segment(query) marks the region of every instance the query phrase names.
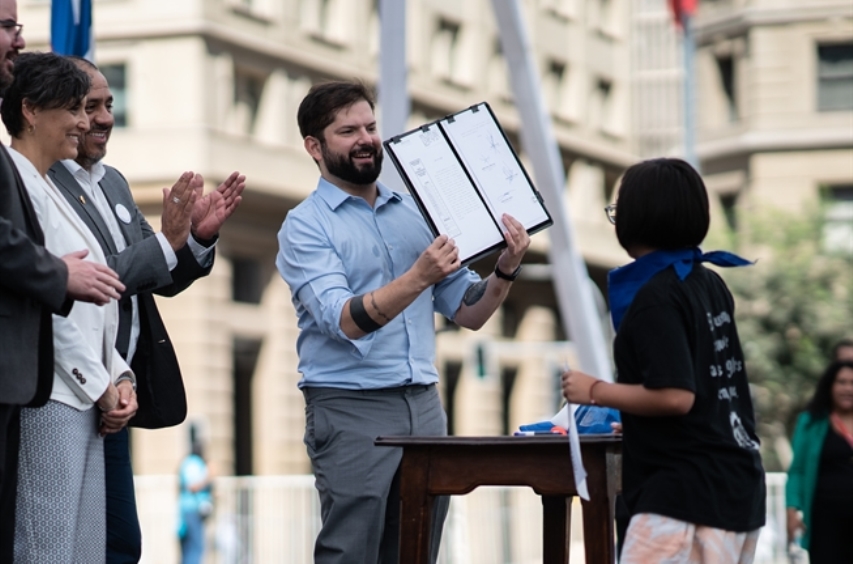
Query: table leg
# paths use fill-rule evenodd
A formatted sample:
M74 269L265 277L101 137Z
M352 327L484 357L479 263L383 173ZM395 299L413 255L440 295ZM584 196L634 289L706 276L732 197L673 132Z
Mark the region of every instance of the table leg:
M400 496L401 500L400 523L400 546L399 564L429 564L429 543L431 531L431 513L434 497L427 494L429 460L429 456L423 452L404 453L401 464Z
M591 563L611 564L615 563L615 521L613 500L605 496L588 502L582 500L582 508L584 529L585 561Z
M543 511L543 564L567 564L569 560L571 517L571 496L556 496L542 495Z

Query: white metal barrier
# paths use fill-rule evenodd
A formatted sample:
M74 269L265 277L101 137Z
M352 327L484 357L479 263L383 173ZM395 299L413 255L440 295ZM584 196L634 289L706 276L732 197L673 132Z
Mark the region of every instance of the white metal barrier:
M312 475L221 477L215 480L215 513L207 524L207 546L205 564L311 564L314 540L320 528L319 504ZM542 545L541 500L530 488L482 487L467 495L454 497L444 531L440 564L531 564L541 562ZM178 563L180 559L177 536L177 476L136 476L137 498L143 533L143 564ZM769 473L767 477L767 524L762 531L756 556L755 564L783 564L787 562L785 547L785 528L784 473ZM582 523L580 503L573 504L571 562L583 562Z

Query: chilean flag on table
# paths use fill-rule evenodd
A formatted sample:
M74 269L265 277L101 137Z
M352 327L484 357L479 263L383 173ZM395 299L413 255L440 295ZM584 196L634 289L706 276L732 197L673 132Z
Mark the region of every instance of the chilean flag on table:
M53 52L63 55L76 55L94 61L94 40L92 32L92 0L52 0L51 13L51 44Z

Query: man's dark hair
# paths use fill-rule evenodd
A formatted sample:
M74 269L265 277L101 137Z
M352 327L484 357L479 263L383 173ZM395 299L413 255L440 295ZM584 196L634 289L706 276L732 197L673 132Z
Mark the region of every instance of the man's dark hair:
M831 353L831 357L833 360L837 360L839 351L844 348L853 348L853 339L845 338L837 342L832 348Z
M701 177L695 169L682 159L661 158L641 162L630 167L623 176L616 205L616 232L620 245L627 250L631 247L639 245L655 249L674 249L699 245L706 236L710 223L709 203L706 189Z
M30 107L44 110L62 108L70 109L80 105L89 91L90 83L88 75L67 58L53 53L27 52L18 56L15 61L13 82L6 90L0 110L0 116L9 134L17 139L24 129L23 104L26 101Z
M300 104L297 116L300 132L303 138L310 136L324 142L323 133L326 127L333 122L338 111L349 107L363 100L367 102L373 111L375 104L373 94L363 83L356 81L332 81L314 84Z
M832 409L832 388L839 374L843 368L853 369L853 361L835 361L828 366L822 375L817 384L813 397L806 406L806 410L815 418L821 418L828 417Z

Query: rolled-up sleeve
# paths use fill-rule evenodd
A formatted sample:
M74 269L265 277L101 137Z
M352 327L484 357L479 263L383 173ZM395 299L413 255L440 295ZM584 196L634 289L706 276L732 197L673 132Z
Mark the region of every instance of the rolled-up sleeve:
M342 343L349 343L354 347L353 353L360 357L367 354L374 339L373 333L359 339L351 339L342 331L340 323L343 307L354 294L349 285L344 265L334 247L330 238L317 218L304 217L290 213L285 221L278 235L279 251L276 262L278 270L291 289L297 309L301 306L305 309L321 333Z
M473 271L467 268L462 268L447 277L436 285L433 296L434 304L434 310L451 320L453 320L462 303L465 294L470 286L482 280L481 277Z

